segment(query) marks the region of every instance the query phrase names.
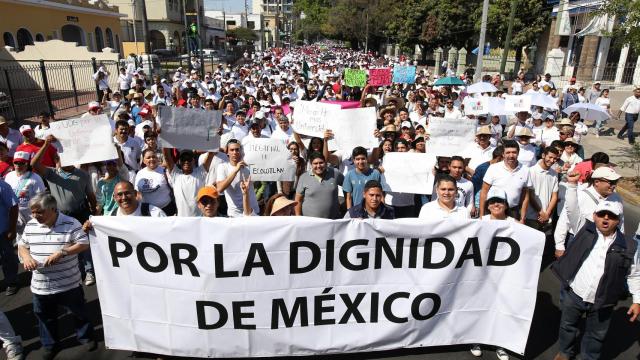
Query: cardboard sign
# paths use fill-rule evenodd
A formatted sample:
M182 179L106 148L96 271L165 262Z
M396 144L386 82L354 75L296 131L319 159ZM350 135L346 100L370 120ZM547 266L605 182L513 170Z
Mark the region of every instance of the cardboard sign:
M50 134L56 137L60 145L59 154L62 167L116 159L118 155L113 142L112 132L110 122L106 114L96 115L73 119L56 121L50 123Z
M366 85L367 77L365 70L347 68L344 72L345 84L350 87L363 87Z
M220 137L217 133L221 123L222 115L222 111L216 111L196 109L190 109L181 107L177 108L162 106L158 110L158 122L161 128L159 138L160 146L165 147L184 149L189 149L207 151L217 151L220 147Z
M376 69L369 69L369 84L373 86L384 86L391 85L392 81L392 76L390 68L378 68Z
M292 128L299 134L323 138L325 129L327 129L327 123L329 118L335 117L337 113L342 109L340 105L319 102L298 100L295 104L295 108L293 114Z
M263 138L252 138L244 142L243 141L244 160L249 166L250 175L252 181L290 181L294 179L295 169L291 162L291 155L284 141L279 139Z
M414 84L415 82L416 66L395 66L393 73L393 80L392 78L393 83L399 83Z

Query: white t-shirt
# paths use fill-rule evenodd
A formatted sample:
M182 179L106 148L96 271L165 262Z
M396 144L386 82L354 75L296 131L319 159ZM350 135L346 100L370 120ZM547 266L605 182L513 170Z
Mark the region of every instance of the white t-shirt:
M22 176L18 176L17 171L12 171L6 175L4 180L9 184L18 198L19 214L19 223L26 224L31 218L31 210L29 206L29 202L36 194L46 191L42 178L38 174L31 172L25 172Z
M542 129L541 134L541 138L542 144L546 146L550 146L553 141L558 140L561 138L559 136L560 134L557 128L558 127L553 126L554 127L548 128L546 127Z
M219 165L223 163L228 162L228 157L225 153L221 152L217 152L213 154L213 158L209 167L205 181L206 185L211 185L216 186L216 177L218 164ZM206 157L206 153L199 156L198 161L198 165L203 167Z
M165 174L165 169L159 165L154 171L146 167L139 171L136 175L134 185L135 189L142 194L142 201L160 208L166 207L171 202L170 189Z
M546 210L550 202L553 192L557 193L559 189L557 173L553 169L545 170L538 163L529 169L529 173L531 185L535 193L534 198L530 199L530 205L528 206L527 211L526 218L534 220L538 218L538 212L533 209L531 202L535 202L540 205L542 210ZM550 218L548 222L552 222Z
M481 218L481 220L485 221L489 220L493 220L489 217L492 215L488 214L487 215L483 215ZM505 221L514 222L518 222L515 218L508 216L507 217L505 220ZM495 220L498 221L500 220Z
M238 173L229 186L224 191L226 198L228 208L227 215L230 217L243 217L243 201L242 192L240 184L241 178L247 179L250 175L249 168L243 167ZM225 180L234 170L235 166L228 163L223 163L218 165L216 177L216 181L219 182ZM255 194L253 184L250 184L249 193L249 201L254 213L259 214L259 206Z
M481 164L491 160L493 156L493 151L495 150L495 146L490 145L483 149L477 143L473 143L466 149L464 153L464 157L470 159L468 166L474 170Z
M150 204L149 205L149 209L150 217L166 217L166 215L163 210L157 207ZM124 214L121 212L121 208L117 208L116 215L117 216L142 216L141 208L142 206L142 202L138 202L138 206L136 210L131 214Z
M531 187L531 183L529 177L529 172L528 167L520 163L517 166L514 170L509 170L505 165L503 161L490 165L483 180L486 183L491 186L495 186L505 191L507 195L507 199L510 209L519 205L522 189L526 187Z
M537 161L536 156L536 148L534 145L530 144L525 145L519 144L520 148L518 156L517 161L528 167L535 165Z
M449 218L458 219L469 219L470 215L468 209L464 207L456 206L451 210L442 208L436 199L430 202L423 205L420 211L418 218L422 219L435 220L445 219Z
M177 210L177 216L185 217L194 216L200 216L200 211L198 208L196 198L199 189L205 185L207 172L201 165L194 168L192 173L186 176L178 166L174 166L171 172L170 183L173 188L173 192L175 199Z
M466 208L470 211L474 205L474 187L472 182L464 178L460 178L462 179L456 180L457 186L456 202L456 206ZM436 191L434 189L432 200L437 200L438 196Z

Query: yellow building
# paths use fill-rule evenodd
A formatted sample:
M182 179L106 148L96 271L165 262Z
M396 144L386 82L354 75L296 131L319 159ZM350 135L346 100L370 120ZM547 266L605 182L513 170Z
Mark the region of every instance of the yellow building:
M89 51L99 51L107 47L120 51L121 32L120 19L124 15L119 13L118 7L109 5L105 0L0 0L0 31L3 35L3 46L10 46L20 51L27 45L31 45L35 42L47 41L54 39L77 43L88 47Z

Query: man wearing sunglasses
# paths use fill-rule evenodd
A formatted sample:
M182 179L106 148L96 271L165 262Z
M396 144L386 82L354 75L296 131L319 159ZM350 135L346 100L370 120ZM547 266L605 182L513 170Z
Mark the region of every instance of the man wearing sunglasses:
M586 319L580 351L583 359L600 359L603 342L606 336L615 305L626 292L625 284L633 297L633 303L627 312L632 323L640 316L640 249L636 239L627 241L620 227L622 216L622 204L604 199L594 206L581 200L580 193L577 189L577 183L580 176L579 172L573 172L568 175L568 182L565 207L571 226L577 230L575 237L552 266L552 270L562 284L560 300L562 313L559 334L559 352L553 360L567 360L576 356L579 324L584 314ZM593 186L601 190L607 187L596 182L607 182L612 189L618 177L614 177L610 168L599 168L594 173L595 180ZM584 217L586 207L592 209L589 217ZM598 174L599 169L609 169L602 171Z
M604 200L618 204L621 210L623 206L622 198L614 191L618 180L621 176L608 166L604 165L597 168L591 175L588 187L582 190L577 191L577 196L578 206L575 208L580 218L580 223L575 223L571 222L566 204L558 206L561 210L554 234L556 252L555 253L556 257L562 256L566 245L572 241L573 235L577 233L586 220L591 219L595 209ZM624 217L621 212L619 224L619 228L624 232ZM567 191L568 193L572 184L567 185Z

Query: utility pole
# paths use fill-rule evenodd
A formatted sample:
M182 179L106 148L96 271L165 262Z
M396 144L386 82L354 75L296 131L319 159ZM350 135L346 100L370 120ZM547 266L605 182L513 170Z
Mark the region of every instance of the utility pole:
M280 47L279 30L279 29L280 7L279 9L280 0L275 0L276 7L275 22L275 35L274 33L275 39L275 46L276 48Z
M186 6L185 1L187 0L182 0L183 13L184 17L185 35L184 34L183 39L184 41L186 46L187 54L191 53L189 37L189 30L187 18ZM190 60L188 60L189 68L191 68L191 64Z
M150 54L150 47L148 35L149 32L148 28L148 24L146 6L146 0L141 0L141 6L142 26L144 46L144 50L146 54Z
M368 51L368 47L369 29L369 14L368 7L365 11L365 22L366 20L365 27L365 53L369 52Z
M474 78L474 82L479 82L482 78L483 56L484 56L485 40L487 24L488 10L489 4L489 0L483 0L483 8L481 22L481 27L479 39L478 53L476 65L476 69Z
M517 0L511 0L510 14L507 32L501 61L500 70L500 74L504 75L505 73L507 59L510 47L510 43L512 38L512 33L517 5Z
M136 26L137 20L137 7L136 0L132 0L133 20L133 31L134 41L136 49L136 55L140 54L139 53L137 37L137 31Z

